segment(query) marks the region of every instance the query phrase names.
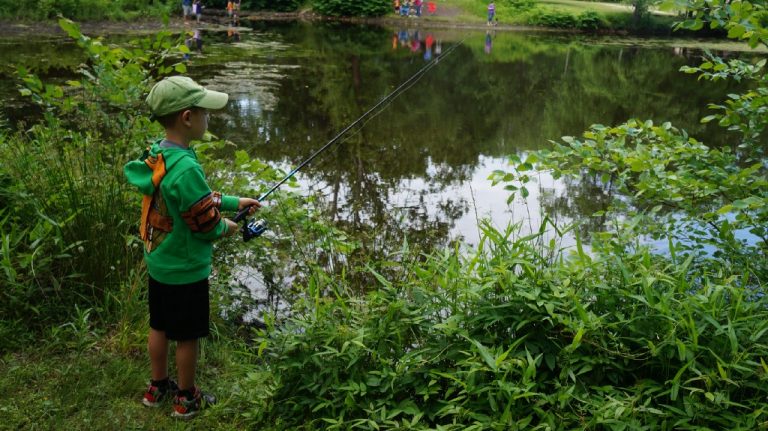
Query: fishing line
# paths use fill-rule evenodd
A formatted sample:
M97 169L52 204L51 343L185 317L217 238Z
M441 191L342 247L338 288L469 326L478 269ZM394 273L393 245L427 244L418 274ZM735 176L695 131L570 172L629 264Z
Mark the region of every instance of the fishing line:
M333 144L337 142L344 143L359 133L368 122L382 113L398 96L412 87L417 82L442 59L446 58L449 54L465 41L466 37L446 49L443 54L432 60L394 90L339 133L288 174L280 181L260 196L257 200L261 202L274 192L300 170ZM310 260L308 255L297 239L296 234L289 223L289 230L293 244L297 247L304 260L303 264L309 271L317 277L316 268L309 264ZM246 207L238 213L232 220L236 222L244 220L243 231L245 240L251 239L247 236L247 230L253 222L244 221L250 208ZM328 280L332 283L338 293L341 287L330 277ZM357 129L342 140L343 136L358 125ZM280 205L284 218L287 214L284 207ZM264 232L261 230L255 237Z
M260 196L256 200L261 202L274 192L292 177L299 171L332 145L340 141L343 136L359 124L361 124L356 133L369 121L374 118L384 110L394 99L414 85L421 77L438 64L440 58L445 58L467 39L465 38L449 47L441 56L437 57L429 62L389 94L382 99L357 119L351 123L325 144L306 159L290 172L281 180ZM238 212L232 220L238 222L245 219L251 207L249 206ZM349 138L340 142L346 142Z

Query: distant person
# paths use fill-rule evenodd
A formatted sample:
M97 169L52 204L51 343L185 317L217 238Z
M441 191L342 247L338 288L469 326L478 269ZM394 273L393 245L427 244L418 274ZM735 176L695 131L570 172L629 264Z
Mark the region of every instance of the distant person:
M427 3L428 12L430 15L434 15L436 11L436 5L435 1L431 0Z
M198 52L202 53L203 49L203 41L200 29L195 29L195 30L193 34L193 39L194 45Z
M189 48L189 52L183 54L183 60L189 60L191 56L190 52L196 51L202 53L203 47L203 41L200 29L195 29L194 32L189 32L188 36L185 40L185 45Z
M226 8L228 17L231 19L233 17L234 7L234 2L232 1L228 1L227 4Z
M401 16L409 17L409 12L410 0L404 0L401 6Z
M413 37L410 38L410 47L412 52L415 53L419 51L421 46L420 35L418 30L415 30L414 33Z
M192 0L182 0L182 4L183 16L185 22L187 22L188 18L192 13Z
M394 0L393 5L395 14L399 14L400 12L400 4L401 4L400 0Z
M194 0L193 3L193 13L196 17L196 21L199 23L201 21L202 9L202 5L201 0Z
M233 12L235 16L239 16L239 15L241 8L241 0L233 0Z
M239 42L240 40L240 36L239 31L233 22L229 26L227 31L227 35L228 41L233 42Z
M495 5L493 1L488 5L487 11L488 13L488 19L487 26L491 26L495 15Z
M422 6L423 6L422 0L414 0L414 6L415 16L417 17L421 17Z
M174 76L162 80L153 87L146 100L153 119L165 128L165 137L157 141L138 159L128 162L123 169L128 183L136 187L143 196L140 231L144 246L144 259L148 272L149 337L148 345L151 373L151 380L141 402L148 407L158 407L164 399L173 398L173 417L188 419L216 401L215 397L202 391L195 383L200 338L209 336L209 278L212 268L213 242L224 237L235 235L239 230L236 223L221 216L221 212L232 212L248 208L251 213L261 206L257 200L226 195L211 191L195 151L189 147L192 141L202 139L208 127L208 110L224 108L228 100L228 94L208 90L186 77ZM176 343L175 356L178 384L170 379L168 371L169 340Z

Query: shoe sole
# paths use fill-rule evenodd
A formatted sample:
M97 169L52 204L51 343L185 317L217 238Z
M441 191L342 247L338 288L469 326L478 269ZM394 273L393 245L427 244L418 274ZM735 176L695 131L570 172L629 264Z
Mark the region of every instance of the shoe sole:
M142 404L147 407L154 408L155 408L159 407L160 403L161 402L154 402L147 400L149 399L144 398L143 400L142 398Z
M171 417L184 420L188 420L191 419L196 416L198 412L194 411L186 413L179 413L175 411L171 414Z

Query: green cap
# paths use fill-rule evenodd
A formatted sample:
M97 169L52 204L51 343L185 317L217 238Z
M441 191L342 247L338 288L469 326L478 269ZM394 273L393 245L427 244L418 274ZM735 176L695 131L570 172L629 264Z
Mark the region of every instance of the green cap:
M174 76L166 78L154 85L147 97L146 101L150 109L152 119L160 117L192 107L198 107L208 109L220 109L224 107L228 100L228 95L225 93L208 90L203 87L190 78L182 76Z

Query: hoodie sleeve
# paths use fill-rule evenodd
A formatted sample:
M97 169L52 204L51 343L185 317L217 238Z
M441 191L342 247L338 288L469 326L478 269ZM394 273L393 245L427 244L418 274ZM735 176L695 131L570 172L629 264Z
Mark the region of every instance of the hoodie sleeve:
M142 194L150 196L153 194L155 189L152 180L153 171L149 168L145 162L139 159L128 162L124 167L124 174L128 182L139 190Z
M212 241L223 236L227 230L227 226L220 213L223 201L222 196L212 192L205 179L202 170L197 168L186 169L176 180L175 184L178 192L179 212L194 236L200 239Z

